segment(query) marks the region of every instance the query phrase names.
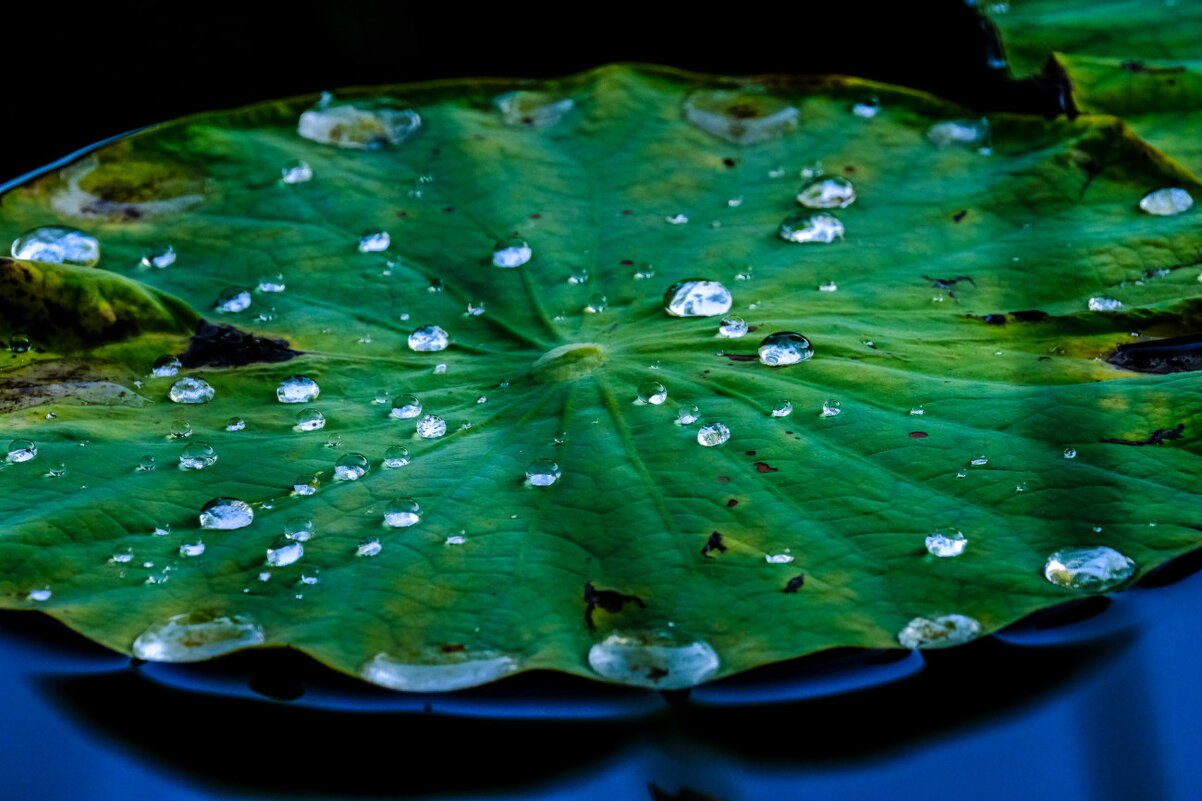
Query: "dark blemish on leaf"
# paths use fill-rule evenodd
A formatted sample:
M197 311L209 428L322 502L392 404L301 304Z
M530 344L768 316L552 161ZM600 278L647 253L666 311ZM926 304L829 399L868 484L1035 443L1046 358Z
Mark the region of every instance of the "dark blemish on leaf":
M443 208L443 211L447 213L451 213L455 211L454 207L449 206Z
M717 481L721 483L729 483L731 479L727 476L718 476Z
M952 218L954 222L959 223L965 218L967 214L967 210L962 210L955 213Z
M857 170L854 166L849 165L843 167L844 172L853 173Z
M728 157L723 159L723 163L727 168L732 168L736 166L736 161L732 158Z
M1043 320L1049 316L1047 312L1036 310L1019 311L1011 312L1011 316L1016 320L1023 322L1038 322Z
M625 259L621 260L620 264L624 266L630 266L634 264L633 260L628 259Z
M787 430L784 433L787 435L792 435L794 432Z
M605 329L603 333L609 334L613 333L617 329L619 324L615 322Z
M756 451L752 450L750 450L745 452L746 457L747 456L754 456L756 455Z
M629 215L634 214L632 210L626 209L628 210L622 210L621 213L623 215Z
M933 278L922 274L922 278L930 282L932 287L947 292L948 296L953 299L958 299L953 288L955 284L964 281L970 283L975 287L975 283L974 279L968 276L957 276L953 278Z
M739 361L743 362L748 361L757 361L758 356L754 354L737 354L723 353L719 355L733 361Z
M779 472L779 468L774 468L763 462L756 462L754 465L757 472L762 474Z
M408 213L405 211L400 211L395 214L399 218L404 218L408 216Z
M276 363L286 361L298 356L301 352L290 349L288 341L257 336L226 325L216 325L203 320L198 325L186 351L179 356L182 365L187 368L204 366L233 367L254 363Z
M462 652L466 650L465 644L459 643L448 643L440 646L440 650L444 653L451 653Z
M985 323L990 325L1001 326L1006 324L1007 320L1006 316L1003 314L987 314L981 318Z
M1046 356L1042 356L1038 357L1037 361L1050 361L1052 357L1044 355Z
M908 437L917 439L924 438L928 437L928 433L921 431L914 431L909 433Z
M804 586L805 578L804 574L799 574L788 581L782 592L786 594L795 594Z
M1162 67L1147 67L1143 62L1136 60L1129 60L1124 62L1120 65L1123 70L1136 74L1143 73L1151 75L1164 74L1176 74L1186 72L1186 67L1182 65Z
M1108 438L1099 440L1100 443L1125 445L1134 446L1157 445L1162 443L1167 440L1172 440L1181 439L1185 428L1184 424L1180 424L1173 429L1160 429L1153 432L1147 439L1140 441Z
M1120 345L1107 361L1116 367L1137 372L1161 374L1202 370L1202 333L1184 336Z
M593 612L598 608L612 614L620 612L627 603L634 603L641 608L646 608L646 604L638 597L610 590L598 590L589 582L585 582L584 587L583 599L586 605L585 622L590 630L596 629L593 619Z
M738 505L739 501L736 499L732 498L728 500L726 505L728 509Z
M531 219L541 219L542 215L539 213L532 213L530 216Z
M723 543L722 534L717 531L713 531L710 535L707 541L701 550L701 554L707 558L714 558L709 554L716 550L721 553L725 553L728 549Z
M753 333L759 330L759 326L749 326L747 330L749 334L750 333Z

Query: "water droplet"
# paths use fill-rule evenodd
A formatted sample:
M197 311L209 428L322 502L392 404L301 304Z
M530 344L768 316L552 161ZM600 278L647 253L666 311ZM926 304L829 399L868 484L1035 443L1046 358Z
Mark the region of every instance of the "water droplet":
M928 619L920 617L912 619L899 633L897 638L902 647L909 649L940 648L962 644L979 637L983 629L978 621L965 615L951 614Z
M335 464L335 478L343 480L356 480L365 475L369 468L369 461L363 454L355 453L347 453L340 457Z
M187 404L197 404L206 403L213 399L215 392L212 386L202 379L191 377L186 377L175 381L168 393L168 399L176 403ZM191 430L189 425L188 433L183 436L190 435Z
M668 224L677 225L687 224L690 220L685 214L678 214L664 218Z
M431 325L416 328L408 337L408 347L415 352L435 352L444 350L448 347L449 339L448 333L439 326Z
M508 125L520 127L542 128L551 126L560 121L574 107L574 101L570 98L562 98L548 93L518 90L500 95L493 100L494 104L500 113L502 120Z
M241 431L247 427L244 419L237 417L230 417L225 426L225 430L229 432Z
M387 231L377 230L363 232L359 237L358 246L359 252L364 253L382 252L388 249L391 243L390 235Z
M151 374L155 377L168 377L176 375L182 367L180 360L176 357L172 355L162 355L153 363Z
M47 475L49 477L62 477L68 472L64 462L59 461L54 463L48 468Z
M528 242L519 236L514 235L499 240L495 243L492 255L492 264L497 267L504 268L514 268L522 266L532 259L532 250Z
M851 109L852 113L857 116L863 118L868 119L876 117L879 113L881 109L881 104L879 98L872 96L854 104Z
M204 505L199 516L200 526L205 529L230 530L242 528L252 524L254 517L253 510L250 505L241 500L230 498L217 498L211 500Z
M678 407L676 422L681 425L690 425L696 422L700 416L700 409L696 404L688 403L683 403Z
M1088 307L1090 311L1118 311L1123 307L1123 303L1115 298L1107 297L1091 297L1088 302Z
M518 662L509 657L473 658L442 664L407 664L385 653L379 653L362 667L360 674L365 680L384 687L405 692L446 692L475 686L494 681L519 670Z
M198 470L206 468L217 462L218 456L214 448L208 443L198 441L186 445L179 456L179 463L181 468Z
M446 537L444 544L448 546L453 546L466 544L467 540L467 537L460 535L454 535Z
M719 446L727 442L730 436L729 428L724 424L717 422L711 422L703 425L699 428L697 435L697 440L700 445L708 447L712 447Z
M447 366L444 362L439 364L435 365L432 372L435 374L445 374L447 370Z
M1135 572L1136 566L1133 560L1116 550L1105 545L1087 548L1058 551L1049 556L1045 565L1044 574L1048 581L1060 587L1096 592L1104 592L1114 588L1128 580Z
M793 404L788 399L781 399L775 404L771 410L771 416L779 418L787 417L793 413Z
M638 401L645 404L658 405L663 404L667 399L668 393L663 384L655 381L645 381L638 386L637 391L637 395Z
M773 367L793 365L807 360L813 356L813 349L811 343L802 335L792 332L778 332L765 337L760 344L758 350L758 358L762 364Z
M437 416L427 414L420 418L416 426L416 431L419 436L429 439L438 438L444 435L447 427L445 421L441 418Z
M558 481L562 473L556 462L548 459L538 459L531 463L526 472L526 478L531 485L541 487L553 485Z
M319 485L319 477L315 474L302 474L295 479L293 486L293 492L299 496L307 496L315 494Z
M323 413L315 408L307 408L299 411L296 416L296 423L293 430L301 432L313 431L323 429L327 422Z
M765 561L770 564L786 564L794 561L795 557L789 554L780 554L765 554Z
M281 169L281 181L286 184L294 184L305 183L309 181L313 178L313 172L309 164L302 160L297 159L293 159L285 162Z
M154 456L150 455L144 455L139 461L136 469L139 471L153 471L156 467L156 461Z
M392 408L390 412L390 416L397 419L408 419L419 416L422 411L422 405L418 399L412 395L400 395L392 400Z
M817 287L818 291L827 292L834 292L838 290L837 284L833 281L829 281L821 284Z
M1068 459L1074 459L1077 457L1078 453L1076 449L1071 447L1069 447L1064 449L1063 454L1063 458Z
M304 554L304 545L298 541L285 541L275 544L277 546L266 549L266 562L273 567L284 567L292 564L299 560Z
M238 287L229 287L220 292L214 306L215 311L222 313L239 313L246 310L252 304L252 298L250 292L244 288Z
M18 237L11 246L11 255L15 258L49 263L73 265L89 267L94 266L100 259L100 244L96 238L77 229L63 226L45 226L29 230Z
M984 154L990 150L990 125L987 118L947 121L936 123L929 127L925 135L928 141L941 148L957 146L976 148Z
M1182 213L1190 209L1195 202L1187 190L1179 188L1163 188L1151 192L1143 197L1139 202L1139 208L1147 214L1162 216L1168 216Z
M29 440L25 439L17 439L10 442L8 447L7 458L8 462L13 463L20 463L30 461L36 457L38 450L36 444Z
M981 454L976 456L969 461L969 464L973 466L983 466L987 464L989 460L986 454Z
M838 416L842 413L841 402L835 399L829 399L824 402L819 416L825 418L830 418Z
M641 264L632 275L635 280L646 280L654 277L655 273L654 265L649 263ZM1200 275L1200 280L1202 280L1202 275Z
M322 99L312 108L302 113L298 121L298 134L302 137L319 143L354 149L377 149L387 146L400 144L414 134L421 126L421 118L417 112L387 98L374 98L335 102L330 94L323 93Z
M53 594L49 588L33 589L27 593L27 597L30 601L43 602L50 600Z
M857 197L852 181L840 176L829 177L815 177L803 186L797 196L797 202L804 207L816 209L845 208L853 203Z
M410 453L408 449L398 445L387 448L384 453L383 465L387 468L398 468L410 464Z
M585 267L577 266L572 271L566 282L573 285L578 285L586 283L589 279L589 272Z
M830 243L844 236L844 227L840 220L833 215L825 212L810 213L798 212L789 215L781 222L778 232L779 237L787 241L797 243Z
M479 316L484 314L486 310L484 301L480 300L471 300L467 305L467 314L471 316Z
M293 375L281 381L276 390L277 398L280 403L310 403L320 395L320 389L317 383L309 377L298 375Z
M596 294L589 297L584 310L588 313L600 313L605 311L608 301L606 295Z
M314 532L314 525L311 519L297 517L287 521L284 527L284 538L298 542L304 542L309 540L312 536Z
M286 284L285 279L282 273L277 272L275 273L266 275L260 278L257 285L257 291L265 293L278 293L286 291Z
M777 138L798 128L799 110L782 99L761 92L754 86L741 90L704 89L693 92L684 102L684 116L690 123L709 134L736 144L747 145Z
M963 553L967 545L968 541L962 532L953 528L939 528L925 538L925 544L927 551L931 554L938 557L956 557Z
M748 325L744 319L736 315L725 315L721 321L718 330L718 336L724 338L738 338L744 336L748 331Z
M669 287L664 296L665 309L669 315L677 317L708 317L727 314L734 302L730 291L719 282L705 279L694 278L674 283Z
M385 524L391 527L410 527L421 521L421 507L414 499L395 499L389 503L385 510L384 517Z
M140 261L142 267L165 268L170 266L176 262L177 254L173 246L167 243L156 243L143 250Z
M25 353L29 351L31 347L31 341L28 336L18 333L11 336L8 345L10 351L14 353Z
M372 557L380 553L382 549L382 545L378 539L369 539L360 542L356 550L356 555L362 557Z
M132 647L133 656L143 660L165 662L185 662L203 660L238 649L262 644L266 640L263 628L247 616L237 614L228 616L197 612L175 615L163 623L152 625L135 640Z
M659 637L646 639L617 634L612 634L602 641L593 645L588 654L589 666L602 677L624 684L663 690L681 689L694 686L711 678L719 668L719 657L711 645L701 641L680 645L677 638Z
M909 411L910 415L920 416L925 415L925 409L923 405L919 405L911 408Z

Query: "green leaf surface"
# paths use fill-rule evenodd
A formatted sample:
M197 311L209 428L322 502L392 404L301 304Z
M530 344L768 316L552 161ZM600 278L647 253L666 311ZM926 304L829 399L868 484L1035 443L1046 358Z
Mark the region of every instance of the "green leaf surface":
M1195 178L1108 116L1059 121L1000 115L992 119L992 152L930 143L927 128L966 112L922 94L843 78L732 81L649 67L607 67L556 82L458 81L345 91L339 99L392 98L419 111L423 125L405 141L377 149L334 148L297 136L297 120L313 96L188 118L143 132L6 194L0 207L0 232L11 239L38 225L78 225L103 245L97 268L23 267L70 274L73 286L141 286L138 321L160 321L82 351L53 324L30 329L36 349L10 354L0 392L27 400L4 408L4 432L37 443L37 457L0 468L0 605L45 611L112 649L161 658L199 658L257 642L295 647L336 668L402 689L450 689L537 667L658 687L675 687L838 646L893 647L910 620L966 614L987 634L1029 613L1082 595L1044 578L1046 559L1058 550L1108 545L1135 560L1134 578L1201 543L1202 385L1195 372L1154 375L1120 371L1103 361L1119 344L1196 333L1202 306L1196 214L1144 216L1135 205L1151 187L1198 187ZM175 322L194 319L165 298L180 298L211 321L287 342L301 354L288 361L188 368L172 378L148 376L156 356L189 351ZM798 211L799 171L815 166L855 182L857 201L837 210L846 236L828 244L795 244L776 235L781 220ZM719 317L669 317L662 296L671 283L695 277L723 282L752 331L739 339L718 338ZM789 330L810 338L814 358L776 369L754 359L762 337ZM202 530L197 516L207 501L228 496L252 505L255 522L239 530ZM410 393L448 425L445 437L418 438L414 420L390 417L391 398ZM265 562L295 518L314 523L300 560L283 567ZM66 366L84 364L90 379L125 388L124 401L99 402L62 378ZM167 391L182 376L204 378L216 392L206 404L172 404ZM969 540L963 555L939 559L923 543L936 528L960 529ZM534 256L516 269L492 266L494 242L518 234ZM42 316L14 312L46 300L2 294L7 340ZM296 374L321 385L311 404L278 403L277 385ZM423 324L449 332L447 350L415 353L406 341ZM422 519L410 528L383 524L392 499L417 500ZM204 470L177 467L182 448L210 442L219 459ZM212 308L231 286L253 290L250 308L231 315ZM525 471L537 459L556 461L562 476L551 486L532 486ZM336 459L363 453L370 469L355 481L335 478ZM178 258L165 268L141 266L142 253L166 241ZM698 428L714 420L730 428L726 444L702 447ZM281 183L281 167L298 158L312 167L311 181ZM295 431L298 409L322 411L323 430ZM387 251L360 253L361 234L390 232ZM636 403L645 381L663 383L666 403ZM412 461L392 469L383 463L389 446L408 447ZM875 117L851 112L872 94L882 102ZM320 479L311 496L293 490L305 473ZM1090 311L1099 296L1122 301L1119 311ZM699 422L676 422L689 403L701 407ZM284 292L254 290L282 272ZM838 416L819 415L828 400L841 403ZM78 291L82 315L95 293ZM770 413L788 399L791 416Z

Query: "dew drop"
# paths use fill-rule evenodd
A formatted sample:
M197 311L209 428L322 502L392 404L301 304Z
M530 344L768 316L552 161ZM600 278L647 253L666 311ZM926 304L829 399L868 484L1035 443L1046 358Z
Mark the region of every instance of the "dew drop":
M18 333L11 336L8 345L9 350L14 353L25 353L29 351L31 347L31 341L28 336Z
M184 420L176 419L171 422L171 428L167 439L184 439L190 437L193 432L192 426Z
M700 684L713 676L719 668L719 658L712 646L700 640L682 645L675 642L675 638L639 638L618 634L613 634L593 645L588 654L589 666L603 677L622 684L663 690L682 689Z
M203 506L199 516L200 526L205 529L224 530L230 530L239 529L250 525L253 521L254 513L250 505L240 500L232 498L216 498L209 501Z
M770 564L786 564L794 561L795 557L789 554L765 554L765 561Z
M586 283L589 279L589 272L584 266L576 266L572 271L567 280L567 283L574 285L578 285Z
M1078 453L1076 449L1071 447L1069 447L1064 449L1063 454L1063 458L1068 459L1074 459L1077 457Z
M8 462L13 463L20 463L29 461L35 458L38 452L38 449L35 443L26 439L17 439L10 442L8 447L7 458Z
M833 215L825 212L812 213L799 212L788 215L781 223L778 230L779 238L796 243L830 243L843 237L844 227L840 220Z
M498 95L493 101L506 125L518 127L543 128L556 124L574 107L574 101L570 98L562 98L548 93L519 90Z
M392 408L390 412L390 416L397 419L408 419L416 417L422 413L422 405L418 399L412 395L400 395L392 400Z
M1135 561L1115 549L1104 546L1062 550L1049 555L1043 573L1049 582L1064 588L1098 592L1105 592L1118 586L1128 580L1136 571Z
M416 426L416 431L419 436L423 438L430 439L442 437L446 432L447 427L445 421L441 418L437 416L427 414L420 418Z
M154 362L151 372L152 376L157 377L168 377L176 375L182 367L182 362L176 357L170 354L161 356Z
M730 291L719 282L705 279L695 278L674 283L667 290L664 297L664 306L669 315L677 317L707 317L723 315L730 311L733 301Z
M798 333L790 332L778 332L765 337L760 344L758 350L758 359L762 364L773 367L793 365L807 360L813 356L813 348L808 339Z
M48 469L47 474L48 477L61 477L67 474L67 469L65 463L60 461L52 464Z
M293 375L281 381L276 390L277 398L280 403L309 403L316 399L320 393L319 385L311 378L299 375Z
M449 339L447 332L437 325L426 325L416 329L408 336L408 347L415 352L435 352L444 350L448 347Z
M172 402L183 404L200 404L209 402L215 395L215 389L201 378L186 377L176 381L169 390L168 397ZM183 436L190 435L191 430L189 425L188 433Z
M89 267L96 265L100 257L100 244L96 238L78 229L62 226L45 226L29 230L19 236L11 245L11 254L14 258L58 264L64 264Z
M163 623L152 625L136 638L132 647L133 655L141 660L164 662L185 662L203 660L238 649L262 644L266 640L263 628L247 616L235 614L229 616L195 612L172 616Z
M197 557L203 555L206 547L202 540L194 543L185 543L180 545L178 551L181 556L188 557Z
M313 474L303 474L294 479L293 492L299 496L309 496L315 494L320 483L317 475Z
M925 546L928 552L937 557L955 557L961 555L967 546L968 540L962 532L953 528L939 528L925 538Z
M989 151L990 125L986 118L947 121L935 123L927 129L925 136L929 142L941 148L956 146L975 148L984 153Z
M335 101L330 93L323 93L322 98L315 106L300 115L297 132L303 138L324 144L353 149L376 149L401 143L417 132L421 125L421 118L418 113L387 98L357 99L353 101Z
M189 444L184 447L179 457L179 463L182 469L199 470L212 466L217 461L218 456L213 446L208 443L198 441Z
M266 562L273 567L284 567L292 564L299 560L304 554L304 545L298 541L287 541L285 542L277 543L275 547L267 548L266 553Z
M313 179L313 172L309 164L303 160L293 159L285 162L281 169L281 181L285 184L294 184L305 183Z
M1139 201L1139 208L1147 214L1159 216L1169 216L1182 213L1190 209L1195 203L1188 191L1180 188L1164 188L1150 192Z
M526 472L526 479L532 486L543 487L553 485L558 481L561 475L561 471L557 463L548 459L538 459L531 463Z
M689 219L686 215L678 213L676 215L665 217L665 222L672 225L680 225L689 223Z
M140 260L140 265L149 268L167 268L176 262L177 254L173 246L167 243L156 243L143 250Z
M287 521L284 527L284 537L290 540L301 542L307 541L313 536L314 530L314 525L312 520L305 518L297 517Z
M219 313L239 313L246 310L252 304L252 298L250 292L244 288L238 287L229 287L220 292L213 308Z
M150 455L144 455L139 461L136 469L139 471L149 472L155 470L156 466L156 460L154 456Z
M819 416L823 418L831 418L839 416L842 412L841 406L841 402L835 399L827 399L823 404Z
M246 423L244 419L239 417L230 417L227 421L224 427L226 431L230 432L243 431L246 427Z
M699 429L697 435L697 441L700 445L708 447L720 446L729 440L730 434L729 428L725 425L719 422L712 422L702 425Z
M834 292L838 290L838 285L833 281L829 281L821 284L817 287L818 291L825 292Z
M123 564L130 563L133 559L133 554L132 547L128 546L121 546L115 550L111 558L114 563Z
M282 273L276 271L276 273L265 275L260 278L257 285L257 291L264 293L278 293L286 291L286 282Z
M514 235L499 240L495 243L492 255L492 263L495 267L504 268L514 268L522 266L532 259L532 250L528 242L519 236Z
M645 381L638 386L637 391L637 398L641 403L653 405L661 405L667 400L668 396L667 390L662 383L654 381Z
M872 96L854 104L851 109L852 113L856 116L867 119L875 118L881 110L881 104L879 98Z
M608 301L606 295L596 294L589 297L584 310L588 313L599 313L604 312L607 307Z
M470 316L479 316L484 314L486 310L485 302L481 300L471 300L467 305L467 314Z
M384 687L405 692L446 692L475 686L494 681L519 670L518 662L509 657L474 658L442 664L407 664L385 653L379 653L362 667L360 674L365 680Z
M53 594L49 588L42 588L29 591L27 595L29 600L37 602L44 602L50 600Z
M681 425L690 425L696 422L700 417L700 409L696 404L688 403L682 403L677 410L676 422Z
M787 417L793 413L793 407L792 402L786 399L782 399L777 402L771 410L771 416L779 418Z
M958 614L950 614L929 619L920 617L912 619L898 634L898 641L906 649L942 648L963 644L980 636L982 629L981 624L973 618Z
M741 90L705 89L694 91L684 102L684 116L693 125L711 135L736 144L747 145L775 139L797 128L800 114L797 108L781 99L750 87Z
M384 512L384 521L387 526L397 528L410 527L421 521L421 507L414 499L395 499L389 503Z
M379 230L364 231L360 236L358 242L358 250L362 253L368 253L381 252L387 250L390 246L391 242L390 235L387 231Z
M718 336L724 338L738 338L747 334L748 330L748 325L744 319L736 315L725 315L721 321L718 330Z
M305 432L319 430L324 428L327 422L323 413L315 408L308 408L300 410L296 415L294 430L301 432Z
M368 472L369 466L369 461L363 454L355 453L346 453L336 461L334 472L337 479L344 480L357 480Z
M814 209L844 208L852 204L856 198L856 192L851 181L841 176L819 177L812 179L803 186L797 196L797 201L800 205Z
M1107 297L1091 297L1088 302L1088 309L1091 311L1117 311L1123 308L1123 303L1115 298Z
M398 445L387 448L384 453L383 464L385 468L398 468L409 464L411 459L409 450L403 446Z
M640 265L633 274L633 278L636 280L645 280L653 278L655 275L655 266L649 263L645 263ZM1200 280L1202 280L1202 275L1200 275Z
M981 454L976 456L969 461L969 464L973 466L983 466L987 464L989 460L986 454Z

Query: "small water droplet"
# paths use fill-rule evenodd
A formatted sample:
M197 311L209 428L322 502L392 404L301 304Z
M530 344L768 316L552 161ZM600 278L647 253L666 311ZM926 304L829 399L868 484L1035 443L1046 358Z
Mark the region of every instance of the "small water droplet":
M67 474L66 463L59 461L50 465L47 472L47 477L61 477Z
M786 564L794 561L795 557L789 554L765 554L765 561L770 564Z
M879 98L872 96L854 104L851 109L852 113L857 116L862 118L869 119L876 117L879 113L881 109L881 104Z
M357 480L368 472L369 466L369 461L363 454L355 453L347 453L340 457L335 464L335 478L342 480Z
M421 508L416 500L405 498L392 500L387 506L384 513L384 521L386 525L397 528L413 526L421 521Z
M1060 587L1095 592L1105 592L1118 586L1128 580L1135 572L1136 566L1134 561L1115 549L1105 546L1093 547L1058 551L1050 555L1045 564L1044 575L1048 581Z
M246 423L244 419L239 417L230 417L225 424L225 430L229 432L234 432L244 430L246 427Z
M100 244L96 238L78 229L64 226L45 226L29 230L19 236L11 245L11 254L14 258L58 264L63 264L90 267L96 264L100 257Z
M384 453L383 463L386 468L398 468L409 464L411 459L409 450L402 446L396 445L386 449Z
M821 284L817 287L818 291L827 292L834 292L838 290L837 284L833 281L828 281Z
M771 416L780 418L790 416L793 411L793 406L790 400L784 399L780 399L771 410Z
M315 408L308 408L300 410L296 415L294 430L301 432L305 432L319 430L324 428L327 422L323 413Z
M208 443L198 441L186 445L179 456L179 465L184 469L200 470L211 466L217 461L218 456L213 446Z
M313 521L307 518L296 517L287 521L284 527L284 537L287 539L302 542L308 541L313 535L314 531L314 526Z
M28 592L27 596L29 600L37 602L44 602L51 599L53 592L48 588L43 588L39 589L35 589Z
M271 274L265 275L260 278L257 285L257 291L264 293L278 293L286 291L286 282L284 276L281 272L276 272Z
M969 461L969 464L973 466L983 466L987 464L989 460L986 454L981 454L976 456Z
M689 223L689 219L686 215L678 213L676 215L665 217L665 222L672 225L680 225Z
M252 304L252 297L249 291L240 287L229 287L220 292L214 306L215 311L222 313L239 313L246 310Z
M1188 191L1180 188L1164 188L1150 192L1139 201L1139 208L1147 214L1162 216L1168 216L1182 213L1190 209L1195 203Z
M911 408L909 411L910 415L920 416L925 415L925 409L923 405L919 405Z
M313 178L313 172L309 164L302 160L297 159L293 159L285 162L281 169L281 181L286 184L294 184L305 183L309 181Z
M139 461L136 469L139 471L153 471L156 467L156 461L154 456L150 455L144 455Z
M273 547L266 549L266 562L273 567L284 567L292 564L299 560L304 554L304 545L298 541L290 541L286 540L278 543Z
M180 545L179 550L179 555L186 557L197 557L203 555L206 547L202 540L195 543L185 543Z
M419 436L429 439L438 438L444 435L447 427L445 421L438 416L426 414L416 423L416 431Z
M254 513L250 505L240 500L232 498L217 498L209 501L203 506L199 516L200 526L205 529L226 530L239 529L250 525L254 518Z
M119 546L114 552L111 559L114 563L123 564L130 563L133 559L133 551L131 546Z
M729 440L730 434L729 428L725 425L719 422L712 422L702 425L699 429L697 435L697 441L700 445L708 447L720 446Z
M486 310L484 301L480 300L471 300L467 305L467 314L471 316L479 316L484 314Z
M1088 302L1088 307L1090 311L1117 311L1123 308L1123 303L1115 298L1107 297L1091 297Z
M748 325L742 317L735 315L725 315L721 321L718 330L718 336L724 338L738 338L744 336L748 331Z
M1069 447L1064 449L1063 454L1063 458L1068 459L1074 459L1077 457L1078 453L1076 449L1071 447Z
M543 487L553 485L558 481L562 473L556 462L548 459L538 459L531 463L526 472L526 479L532 486Z
M320 395L320 387L314 380L306 376L298 375L293 375L281 381L276 390L277 398L280 403L308 403L314 401Z
M505 124L517 127L544 128L555 124L574 108L574 101L570 98L565 98L542 92L517 90L500 95L493 100Z
M528 242L519 236L514 235L499 240L495 243L492 255L492 264L497 267L504 268L514 268L522 266L532 259L532 250Z
M154 362L151 372L152 376L157 377L168 377L176 375L182 367L180 360L176 356L168 354L161 356Z
M928 552L937 557L955 557L961 555L967 546L968 540L962 532L953 528L938 528L925 538L925 545Z
M141 660L165 662L186 662L208 659L237 649L263 644L266 640L263 628L247 616L235 614L228 616L202 612L174 615L162 623L152 625L136 638L132 646L133 655Z
M945 121L936 123L929 127L925 135L928 141L941 148L956 146L974 148L983 153L990 152L990 125L987 118Z
M474 657L460 653L452 655L438 654L440 660L452 659L457 660L443 663L408 664L385 653L379 653L361 668L360 674L365 680L384 687L405 692L448 692L487 683L517 671L519 667L517 662L510 657L481 654Z
M811 343L803 336L794 332L777 332L766 337L760 344L758 350L758 360L765 365L775 367L793 365L810 359L814 353Z
M744 201L744 196L736 196L729 198L726 202L727 207L735 208L741 206Z
M140 260L140 265L144 267L163 268L169 267L176 262L177 254L173 246L167 243L156 243L143 250Z
M713 676L719 669L719 658L712 646L702 640L680 645L680 638L663 636L647 637L635 637L619 634L613 634L593 645L588 654L589 666L602 677L624 684L663 690L682 689L700 684Z
M335 101L330 93L323 93L322 98L315 106L300 115L297 131L299 136L319 143L354 149L375 149L400 144L418 131L422 122L419 113L388 98L368 98L349 101Z
M596 294L589 297L584 310L588 313L600 313L605 311L608 301L606 295Z
M823 418L830 418L838 416L842 413L841 402L835 399L827 399L823 404L819 416Z
M781 223L778 230L779 238L796 243L830 243L838 239L843 239L844 227L840 220L833 215L825 212L810 213L798 212L789 215Z
M11 440L8 447L7 456L8 463L20 463L29 461L35 458L38 452L36 444L30 440L24 439Z
M655 274L655 266L649 263L644 263L639 266L633 274L633 278L636 280L645 280L653 278ZM1202 280L1202 275L1200 275L1200 280Z
M400 395L392 400L392 408L390 412L390 416L397 419L408 419L416 417L422 413L422 405L418 399L412 395Z
M819 176L813 178L802 187L796 198L799 204L808 208L817 209L844 208L852 204L857 197L852 181L840 176L823 177Z
M293 486L293 492L299 496L307 496L315 494L319 485L319 477L315 474L302 474L295 479Z
M912 619L898 634L898 640L902 647L909 649L941 648L963 644L980 636L982 629L981 624L973 618L958 614L936 616L930 619L920 617Z
M358 250L362 253L372 253L385 251L390 247L391 241L390 235L387 231L379 230L370 230L362 233L359 238L358 243Z
M210 402L215 397L215 390L203 379L191 377L186 377L176 381L169 390L168 397L172 402L183 404L200 404ZM190 435L191 430L189 425L188 433L183 436Z
M688 403L682 403L677 410L676 422L681 425L690 425L696 422L700 417L700 409L696 404Z
M694 278L674 283L669 287L664 296L664 306L669 315L677 317L708 317L727 314L734 302L730 291L719 282L705 279Z
M447 332L437 325L426 325L416 329L408 336L408 347L415 352L435 352L444 350L448 347L449 339Z

